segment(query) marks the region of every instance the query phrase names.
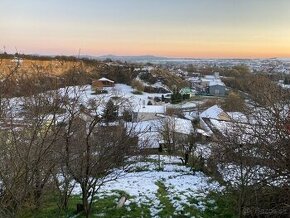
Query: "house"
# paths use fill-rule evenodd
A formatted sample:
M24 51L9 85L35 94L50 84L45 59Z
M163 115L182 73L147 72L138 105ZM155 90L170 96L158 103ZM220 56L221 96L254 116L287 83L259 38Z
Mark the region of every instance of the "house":
M225 84L220 80L214 80L209 82L209 93L210 95L219 96L225 96Z
M215 96L224 96L226 92L226 87L224 83L221 80L219 76L219 73L216 72L214 75L207 75L202 78L194 80L191 81L192 85L199 93L203 94L207 94Z
M131 124L134 126L134 134L138 132L138 143L139 147L143 152L150 153L159 152L161 148L166 149L170 146L174 146L176 148L182 144L180 143L187 141L189 136L193 134L194 130L191 121L189 120L168 116L162 115L155 116L155 119L142 121Z
M231 119L231 117L217 105L214 105L206 110L200 114L200 124L201 128L205 130L207 132L212 135L215 131L216 130L218 129L221 122L222 121L230 121Z
M207 78L209 82L208 83L208 90L210 95L219 96L224 96L225 94L225 85L221 80L218 72L217 72L213 74L215 75L209 75L204 77Z
M195 76L197 77L193 76L186 79L186 80L190 82L191 83L191 87L194 88L202 83L201 82L200 76Z
M217 105L215 105L211 107L204 111L200 114L200 118L219 119L217 120L230 120L230 116L222 109Z
M200 143L206 142L209 140L210 136L207 132L201 129L197 128L194 127L194 125L191 120L176 117L168 116L163 116L163 118L160 123L161 123L161 126L159 126L159 144L161 149L165 149L166 150L170 149L177 150L182 150L182 146L187 146L194 137L194 142L202 142Z
M176 149L181 149L180 145L181 146L187 144L190 136L196 136L195 140L202 142L209 139L210 135L203 130L198 128L194 129L193 126L192 121L185 119L170 116L162 115L158 115L154 118L156 119L135 122L131 122L127 123L128 130L130 130L130 134L137 135L138 137L138 145L142 152L148 154L155 154L161 152L164 148L166 151L169 147Z
M191 89L188 87L184 88L183 88L178 92L182 95L186 95L190 97L193 97L195 94L192 89Z
M112 80L108 79L104 77L101 78L97 80L94 80L92 83L92 89L97 90L103 90L103 88L108 87L113 87L115 86L115 82Z
M138 146L142 153L146 153L146 154L158 152L159 148L159 144L160 138L158 128L159 130L160 124L161 124L159 119L154 119L156 120L151 120L136 122L127 123L127 131L129 131L129 134L134 136L138 135Z

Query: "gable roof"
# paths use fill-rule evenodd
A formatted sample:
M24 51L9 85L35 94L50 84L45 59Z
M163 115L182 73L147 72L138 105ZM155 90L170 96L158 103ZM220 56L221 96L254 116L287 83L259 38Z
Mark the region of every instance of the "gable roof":
M115 82L111 80L104 77L101 78L97 80L99 81L103 81L102 82L106 81L107 82L113 83Z
M193 91L188 87L184 88L183 88L178 92L181 94L193 94Z
M175 125L174 126L174 130L175 132L189 135L190 134L193 132L193 127L191 121L186 119L178 118L173 118L174 120Z
M222 110L218 105L215 105L211 107L206 110L200 114L200 117L203 118L215 119L226 120L230 119L230 118L227 113Z
M209 86L225 86L225 84L220 80L213 80L209 82Z

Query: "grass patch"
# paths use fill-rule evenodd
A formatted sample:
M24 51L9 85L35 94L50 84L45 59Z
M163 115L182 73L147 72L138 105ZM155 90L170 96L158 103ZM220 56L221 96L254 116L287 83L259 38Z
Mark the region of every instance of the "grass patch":
M125 205L121 208L116 208L118 202L121 197L124 196L127 198L127 201L134 200L134 198L128 195L126 192L118 190L114 190L114 195L108 196L104 198L97 198L95 204L94 202L94 206L93 215L98 217L98 216L110 218L129 217L150 217L150 213L149 206L143 204L139 206L136 202L132 202L127 206Z
M119 218L120 217L151 217L150 212L150 207L154 205L146 205L144 204L138 205L134 202L134 198L130 196L125 192L120 190L114 190L113 193L101 195L97 196L92 206L92 212L90 216L91 217ZM18 217L29 218L56 218L54 217L63 218L71 217L76 215L76 205L81 202L80 196L72 196L69 204L68 211L62 211L58 208L57 204L58 200L56 193L50 195L50 198L46 199L42 209L37 212L27 210L22 212ZM125 205L121 208L117 208L118 200L124 195L129 201L133 201L129 205ZM85 217L82 213L76 217L81 218Z
M113 190L112 193L114 194L106 195L104 196L106 197L96 197L96 198L93 204L92 212L91 217L102 217L109 218L130 217L150 217L150 207L147 205L143 205L145 204L138 205L134 201L134 198L129 195L125 192L120 190ZM129 205L125 205L121 208L117 208L117 205L119 200L122 196L126 197L127 201L133 201ZM79 216L82 217L84 216Z
M233 204L234 200L233 198L230 194L224 193L219 193L211 192L207 197L205 202L206 208L203 214L204 214L204 217L218 217L233 218L237 217L236 215L234 203Z
M233 202L232 198L228 195L227 194L217 193L211 192L205 199L201 200L196 198L192 198L188 199L190 205L186 204L183 205L185 214L190 214L190 216L200 217L205 218L217 218L221 217L226 218L233 218L237 217L235 214Z
M78 196L72 196L69 201L68 208L68 210L66 211L60 209L57 204L59 199L58 198L56 193L52 193L52 194L47 196L47 197L44 201L42 208L41 207L38 211L32 210L26 210L22 211L19 215L19 217L28 218L32 218L30 217L37 218L52 218L59 217L61 218L70 217L76 214L76 207L77 203L81 203L81 198Z
M158 187L157 196L160 201L161 205L163 205L163 207L161 211L159 213L160 217L172 217L175 211L175 209L172 204L168 196L167 188L166 187L162 181L155 182Z

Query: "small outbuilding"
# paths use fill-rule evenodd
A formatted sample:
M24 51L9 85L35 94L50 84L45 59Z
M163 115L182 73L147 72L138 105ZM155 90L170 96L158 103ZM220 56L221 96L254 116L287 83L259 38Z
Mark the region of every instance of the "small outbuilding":
M209 93L210 95L219 96L225 96L225 85L222 81L218 80L214 80L209 82Z
M178 92L182 95L188 95L189 97L193 97L195 94L192 89L191 89L188 87L184 88L183 88Z
M114 81L104 77L101 78L97 80L94 80L92 83L92 89L97 90L101 90L106 87L113 87L115 86L115 82Z

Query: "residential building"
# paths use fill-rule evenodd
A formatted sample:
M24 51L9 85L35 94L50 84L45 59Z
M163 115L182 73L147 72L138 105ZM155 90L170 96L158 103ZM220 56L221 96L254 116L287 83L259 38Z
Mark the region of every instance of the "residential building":
M114 87L115 83L114 81L104 77L101 78L97 80L94 80L92 83L92 89L97 90L101 90L106 87Z

